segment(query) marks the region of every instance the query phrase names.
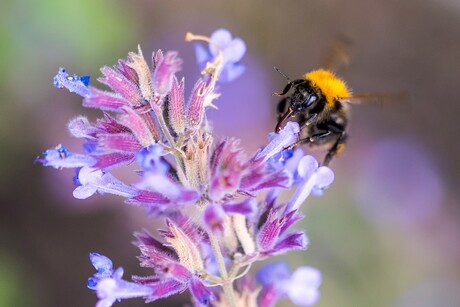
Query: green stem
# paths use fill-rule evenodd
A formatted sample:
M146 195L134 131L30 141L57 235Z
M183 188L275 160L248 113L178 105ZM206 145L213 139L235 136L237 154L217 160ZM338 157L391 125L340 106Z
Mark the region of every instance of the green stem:
M229 307L237 307L236 304L233 287L233 282L228 279L228 274L227 270L225 266L224 259L220 248L219 243L216 237L212 232L207 232L210 240L211 246L215 255L221 277L223 281L223 290L227 303Z
M184 163L182 158L177 148L173 138L165 121L163 116L162 109L158 107L154 107L153 109L157 117L158 121L159 124L162 131L166 137L172 149L172 152L175 158L177 167L177 174L179 178L179 179L183 184L185 186L189 186L189 183L187 179L186 175L184 171Z

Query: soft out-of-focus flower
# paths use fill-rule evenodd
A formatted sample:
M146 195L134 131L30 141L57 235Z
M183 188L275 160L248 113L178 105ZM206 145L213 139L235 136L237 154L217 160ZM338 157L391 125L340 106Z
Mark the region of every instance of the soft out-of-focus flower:
M221 71L219 73L219 81L232 81L239 77L245 70L245 66L243 64L239 63L243 57L246 51L246 45L242 39L238 38L233 38L230 32L225 29L218 29L211 34L210 38L211 42L208 49L199 44L195 44L195 49L197 61L201 69L205 69L206 63L212 62L218 55L221 51L223 56L223 63Z
M317 303L319 297L319 293L318 289L322 281L321 273L317 269L307 266L300 267L291 273L289 266L286 262L279 261L266 265L257 272L257 280L263 287L262 291L259 297L259 302L260 306L267 307L274 306L276 302L286 296L297 306L311 306Z
M360 161L361 167L357 170L358 178L355 190L355 196L362 211L366 217L371 218L378 223L385 223L398 221L404 224L411 221L422 221L434 215L440 207L444 194L442 179L434 166L427 150L412 140L402 138L398 139L389 139L369 144L365 153ZM372 202L368 201L372 196Z

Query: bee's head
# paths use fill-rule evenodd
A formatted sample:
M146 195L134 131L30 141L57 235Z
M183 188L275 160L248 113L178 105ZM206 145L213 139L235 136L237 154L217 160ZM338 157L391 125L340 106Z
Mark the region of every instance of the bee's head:
M296 115L297 113L306 111L311 108L312 108L315 102L319 100L320 93L317 93L308 82L306 83L300 84L296 86L290 100L293 112L292 116Z

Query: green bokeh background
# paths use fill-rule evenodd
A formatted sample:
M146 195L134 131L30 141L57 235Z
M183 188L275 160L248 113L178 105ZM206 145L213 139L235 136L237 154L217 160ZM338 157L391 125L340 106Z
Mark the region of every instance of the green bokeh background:
M92 306L96 301L95 295L85 288L86 280L93 272L88 260L88 252L95 251L109 255L117 266L124 266L126 276L150 273L138 267L132 233L143 228L154 230L157 224L143 216L141 210L124 206L119 198L103 197L82 201L72 199L72 172L46 169L32 163L42 150L62 142L77 150L79 145L71 142L65 127L69 119L82 113L94 118L97 113L82 109L79 97L54 89L50 81L59 67L64 66L71 72L91 75L95 84L101 66L113 64L141 44L145 55L158 48L178 50L185 61L184 74L188 80L196 76L192 46L182 41L186 31L209 34L218 27L225 27L244 39L248 45L247 74L239 81L222 87L221 114L213 113L217 134L239 136L249 152L265 142L266 133L273 129L275 100L269 95L283 86L283 80L271 69L275 65L294 78L316 67L325 51L338 36L345 35L353 41L351 66L342 74L355 92L404 91L411 97L407 107L360 106L354 109L350 141L345 154L331 164L338 178L323 198L310 198L303 225L312 243L308 251L287 255L293 267L309 264L323 271L322 297L317 306L398 306L460 306L459 145L457 124L460 107L457 90L460 85L460 3L456 0L408 0L404 1L350 0L225 1L93 0L70 1L64 0L2 0L0 6L0 306ZM420 218L414 210L414 219L396 199L385 209L371 206L386 191L383 183L380 193L365 200L370 205L364 210L357 202L361 174L366 172L362 162L381 140L398 139L423 153L441 184L440 196L432 211ZM182 306L188 299L183 297L161 301L158 305ZM142 300L122 301L115 306L142 306ZM397 180L403 175L396 170L381 182ZM431 188L423 185L413 188L421 193Z

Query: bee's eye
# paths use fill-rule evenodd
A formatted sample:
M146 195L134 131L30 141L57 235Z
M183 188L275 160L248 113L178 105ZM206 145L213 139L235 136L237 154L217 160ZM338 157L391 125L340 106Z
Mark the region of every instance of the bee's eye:
M317 96L315 94L312 94L308 95L304 102L304 106L306 107L309 107L311 104L317 100Z

